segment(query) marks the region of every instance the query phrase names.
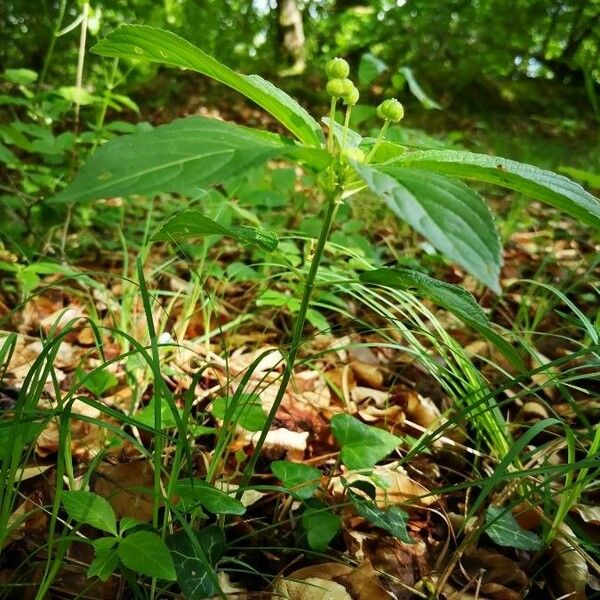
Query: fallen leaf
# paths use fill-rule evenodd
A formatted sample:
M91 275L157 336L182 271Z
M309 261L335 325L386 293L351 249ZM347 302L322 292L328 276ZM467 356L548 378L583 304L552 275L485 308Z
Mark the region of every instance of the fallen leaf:
M313 577L300 581L292 581L288 579L281 579L276 582L274 589L275 597L281 597L290 600L352 600L352 598L343 586L335 582L315 577Z
M144 522L150 521L152 517L153 504L154 472L151 464L146 459L112 465L105 463L100 464L95 473L95 478L93 489L97 494L105 498L110 503L118 518L131 517Z

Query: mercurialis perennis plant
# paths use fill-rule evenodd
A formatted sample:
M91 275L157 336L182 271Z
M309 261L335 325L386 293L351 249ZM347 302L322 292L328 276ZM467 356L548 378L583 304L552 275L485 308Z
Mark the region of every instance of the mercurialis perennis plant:
M285 346L285 367L271 411L246 465L242 485L250 480L265 439L292 376L319 267L340 206L359 193L368 193L381 200L397 218L405 222L442 254L496 293L501 293L499 278L502 261L502 248L491 211L482 196L464 183L464 179L496 184L545 203L594 229L600 225L600 202L579 185L560 175L510 160L465 151L409 148L384 139L389 125L403 119L405 109L397 99L385 99L377 108L377 115L383 122L378 138L364 137L349 127L350 112L360 97L347 62L341 58L332 59L326 66L330 110L322 125L291 97L260 76L237 73L177 35L149 26L127 26L118 28L93 48L94 53L107 57L152 62L195 71L233 89L265 110L290 134L285 136L199 116L179 119L165 125L113 139L99 148L77 175L72 183L51 200L55 203L82 203L109 197L168 192L181 194L183 211L186 197L201 189L220 184L272 159L287 160L314 174L322 204L321 229L303 271L303 290L291 338ZM462 288L438 281L418 271L402 268L388 268L361 272L360 281L364 284L410 289L447 309L486 337L518 368L519 354L491 324L473 297ZM230 235L242 243L258 246L268 252L277 246L276 233L249 227L225 228L198 210L186 209L184 218L175 217L163 225L155 239L176 241L209 234ZM161 412L155 411L155 429L160 430ZM341 123L335 120L341 109Z

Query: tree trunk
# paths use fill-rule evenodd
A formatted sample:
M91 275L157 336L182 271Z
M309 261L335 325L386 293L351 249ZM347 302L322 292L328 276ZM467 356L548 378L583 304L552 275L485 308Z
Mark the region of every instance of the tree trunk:
M303 72L306 66L305 51L305 39L302 14L298 7L296 0L278 0L277 4L279 39L283 63L282 74L298 74Z

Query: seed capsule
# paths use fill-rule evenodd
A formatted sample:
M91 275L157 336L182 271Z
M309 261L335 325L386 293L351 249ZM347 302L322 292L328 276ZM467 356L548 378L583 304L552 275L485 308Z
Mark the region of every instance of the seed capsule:
M347 61L341 58L337 57L336 58L329 60L326 65L326 73L329 79L343 79L348 77L350 69Z
M338 98L344 95L346 88L345 84L343 79L332 79L327 83L326 90L329 95L335 98Z
M352 84L352 88L343 95L343 99L344 103L348 106L354 106L358 101L360 95L358 89Z
M402 104L397 99L393 98L384 101L377 107L377 114L380 118L394 122L398 122L404 117L404 109Z

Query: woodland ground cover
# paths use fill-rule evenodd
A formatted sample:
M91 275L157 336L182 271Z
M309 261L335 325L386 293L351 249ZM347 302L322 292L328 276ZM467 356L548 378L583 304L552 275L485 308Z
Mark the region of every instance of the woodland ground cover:
M37 71L19 35L3 77L0 159L3 173L0 235L0 472L0 592L7 598L384 598L593 598L598 592L598 412L598 287L599 161L593 64L593 34L573 56L561 56L551 36L579 39L598 6L589 1L580 12L568 3L527 26L553 28L543 64L564 79L551 109L539 100L550 80L506 78L506 65L491 53L471 59L491 78L476 89L490 93L479 105L452 84L452 100L424 92L417 63L392 63L407 41L390 33L405 17L391 13L378 33L371 12L343 6L335 18L308 21L305 74L294 59L278 87L230 69L211 32L204 45L185 28L184 7L175 28L197 46L163 30L124 25L87 52L98 8L85 2L59 44L73 31L81 41L45 54ZM449 1L436 17L417 1L412 22L426 35L443 40L443 14L457 8ZM268 53L251 68L251 51L229 63L244 72L274 72ZM56 74L56 60L74 53L74 86ZM468 46L453 57L465 84L471 71ZM337 19L336 53L315 42ZM541 110L534 114L499 106L514 96ZM404 120L397 104L380 104L403 88ZM107 3L107 26L123 14ZM432 67L422 63L423 80L430 90ZM351 62L327 60L344 49ZM362 41L361 53L348 40L349 31ZM140 2L139 19L155 23ZM250 21L259 31L269 13ZM486 24L486 2L476 16ZM538 2L521 4L536 15ZM69 27L57 19L56 34Z

